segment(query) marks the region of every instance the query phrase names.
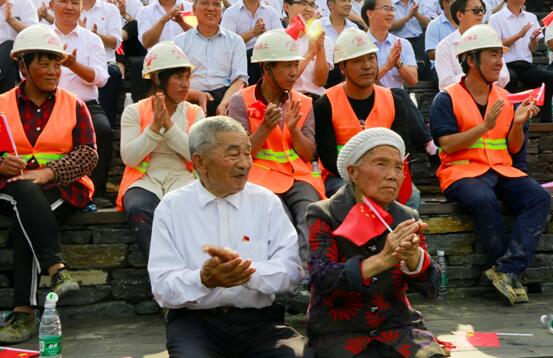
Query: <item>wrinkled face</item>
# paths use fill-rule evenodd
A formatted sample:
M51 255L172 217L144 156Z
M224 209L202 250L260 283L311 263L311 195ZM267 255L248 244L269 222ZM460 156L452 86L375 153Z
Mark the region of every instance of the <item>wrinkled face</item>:
M396 199L400 188L404 180L403 163L400 153L396 148L384 145L373 148L362 157L358 163L347 168L350 179L355 186L361 193L383 207L392 202Z
M328 0L327 3L330 12L345 17L347 17L350 13L352 6L352 0Z
M35 57L27 69L21 63L20 70L24 76L32 79L32 83L40 90L44 92L51 92L55 90L60 79L61 73L62 60L50 58L48 56L40 55L42 56ZM29 85L30 81L27 82Z
M175 73L170 76L166 86L165 92L174 103L179 103L185 100L188 93L189 88L190 84L190 69L183 70L185 71Z
M59 23L72 26L77 25L80 17L81 12L82 0L51 0L50 6L54 12L55 20L58 24Z
M272 72L272 78L279 86L282 90L286 91L290 91L293 87L300 74L299 69L299 61L283 61L279 62L276 62L272 64L264 64L266 67L266 72L270 69L266 66L272 66L271 70Z
M491 49L481 50L479 58L480 66L480 70L484 76L486 80L493 82L497 81L503 64L502 60L503 56L503 51L502 47L497 49ZM469 59L469 64L471 67L476 65L473 60Z
M483 2L479 0L469 0L466 5L465 10L457 12L458 21L459 19L459 24L469 28L477 24L481 24L485 13L485 10Z
M248 175L252 165L251 146L249 138L245 133L232 131L220 132L215 135L215 145L202 154L195 153L193 156L195 166L199 173L202 183L210 192L219 197L223 197L237 193L243 190L248 178Z
M221 0L198 0L193 7L194 14L196 17L199 25L217 26L221 20L222 12L222 4Z
M346 78L346 80L361 88L366 88L371 86L375 83L378 73L378 62L376 53L372 53L348 60L341 64L339 64L342 72Z
M367 10L367 16L371 27L384 27L388 29L390 28L394 19L395 11L391 0L377 0L375 6L374 10Z

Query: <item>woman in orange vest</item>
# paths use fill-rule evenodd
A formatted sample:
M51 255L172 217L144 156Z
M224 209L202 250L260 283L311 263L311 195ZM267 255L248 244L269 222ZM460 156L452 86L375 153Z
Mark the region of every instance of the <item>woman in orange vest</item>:
M503 45L494 29L487 25L477 25L464 32L456 53L466 75L460 82L449 86L434 99L430 114L430 123L433 136L441 148L440 154L441 164L437 172L441 188L448 200L457 201L470 212L474 223L476 239L482 244L486 253L489 268L485 273L497 290L510 304L528 302L528 297L520 278L532 260L550 209L551 197L536 181L512 165L511 155L518 153L524 145L524 134L523 127L529 118L540 112L533 99L526 99L515 111L507 96L507 92L493 83L498 79L502 65ZM499 203L501 199L516 215L511 235L507 236Z
M126 166L117 198L117 209L125 211L142 252L148 259L152 226L153 214L162 197L169 192L194 181L193 167L190 161L188 142L188 130L194 122L205 116L200 107L185 101L189 89L192 66L184 52L172 42L166 41L157 44L151 48L144 60L143 78L151 78L153 89L151 96L135 104L126 107L121 117L121 157Z
M0 329L0 344L12 344L27 340L37 331L33 306L37 305L37 291L40 274L47 274L51 277L53 290L60 296L79 289L78 283L71 278L61 254L60 232L57 225L77 210L86 206L90 201L94 192L94 186L87 176L94 168L98 159L92 122L85 104L69 92L57 87L61 74L62 63L67 57L61 41L52 30L42 25L33 25L18 33L10 56L18 62L19 70L26 79L17 87L0 96L0 111L5 118L0 128L0 146L3 155L0 160L0 213L14 217L12 231L14 263L13 272L14 302L15 307L5 326Z

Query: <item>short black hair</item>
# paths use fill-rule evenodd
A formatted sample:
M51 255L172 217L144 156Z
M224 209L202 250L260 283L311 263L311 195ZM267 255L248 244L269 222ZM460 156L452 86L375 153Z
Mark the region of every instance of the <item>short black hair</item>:
M475 61L479 62L480 60L480 55L481 51L472 51L465 54L462 54L460 59L459 60L464 74L467 75L470 69L470 67L467 60L470 55L471 58L472 56Z
M45 57L49 60L57 61L61 61L63 60L63 56L61 54L43 51L38 51L36 52L32 52L24 54L22 57L23 62L27 68L28 68L35 59L39 60Z
M375 9L377 0L365 0L361 8L360 13L361 11L361 16L366 25L369 26L369 20L367 14L366 14L368 10L373 10Z
M189 67L176 67L178 68L173 68L159 71L157 74L158 82L152 81L152 85L148 95L149 96L153 95L161 90L165 93L167 86L167 84L171 76L178 74L192 71Z
M469 0L455 0L450 6L450 10L452 18L456 25L459 26L459 20L457 16L457 12L462 11L464 11L466 7ZM482 1L484 0L479 0L482 5L484 9L485 12L486 10L486 4Z

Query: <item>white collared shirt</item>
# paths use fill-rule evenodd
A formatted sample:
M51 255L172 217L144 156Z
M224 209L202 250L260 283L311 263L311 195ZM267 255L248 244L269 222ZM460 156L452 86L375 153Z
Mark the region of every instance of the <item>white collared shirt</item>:
M533 31L540 27L539 23L535 14L523 10L518 16L514 14L505 5L505 7L489 18L489 25L493 27L498 33L500 38L503 40L512 36L519 32L526 24L531 23L532 27L526 32L525 36L513 43L508 51L504 54L504 61L507 63L520 60L532 63L532 53L529 48L530 40ZM544 36L540 33L538 39Z
M56 33L67 47L66 52L71 53L77 48L77 62L90 67L94 69L95 75L93 80L90 84L66 67L62 65L62 71L59 86L72 92L85 102L98 99L98 89L105 85L109 77L107 69L107 62L104 47L102 41L99 36L84 28L78 25L71 32L66 35L59 31L55 23L51 27Z
M95 23L97 26L97 32L100 34L114 36L117 42L115 48L109 48L104 45L107 62L115 62L115 50L120 44L122 40L122 27L120 14L118 8L114 5L101 0L96 0L94 5L89 11L82 9L80 18L82 22L86 17L86 28L92 30Z
M294 90L304 93L312 93L321 96L325 93L325 88L322 86L318 86L313 83L313 79L315 68L316 55L307 65L301 75L294 84ZM329 37L325 35L324 45L325 47L325 58L330 70L334 69L333 58L333 52L334 46L333 42ZM305 55L309 48L309 36L303 36L297 41L300 54Z
M239 35L251 30L258 19L263 19L266 30L279 29L283 28L280 20L280 16L272 7L267 5L263 2L260 3L254 16L252 16L251 12L246 8L242 0L239 0L230 7L226 9L223 15L220 26L234 32ZM257 37L254 37L246 43L246 49L248 50L253 48Z
M169 193L162 199L155 212L152 233L148 269L153 294L156 300L162 307L171 308L205 309L226 306L245 308L261 308L271 305L276 293L289 291L295 288L304 277L299 256L296 230L289 220L278 197L267 189L248 182L241 192L219 199L205 189L198 179L192 183ZM246 284L229 288L218 288L210 289L201 284L200 273L202 265L209 257L201 249L206 244L228 247L238 252L241 258L253 260L252 266L257 270Z
M127 14L133 18L136 19L137 16L139 11L144 7L143 3L139 0L126 0L125 7Z
M49 0L32 0L33 4L34 4L37 11L37 18L38 16L38 9L44 5L46 6L47 12L50 16L54 17L54 13L52 9L49 6ZM44 18L39 22L48 26L51 24Z
M209 38L204 37L196 28L191 29L175 38L175 43L184 51L191 62L195 67L191 75L191 88L202 91L209 91L228 86L237 79L242 80L246 85L248 80L246 50L244 42L242 38L233 32L227 29L219 27L217 34Z
M319 25L315 25L316 23L321 25L325 32L326 37L327 36L335 43L340 34L336 30L332 25L331 21L329 16L325 16L313 22L313 25L317 26ZM342 31L348 28L356 28L357 30L358 26L355 23L350 20L346 18L345 19L345 25Z
M436 48L435 57L436 55L435 66L439 81L439 89L442 90L449 85L459 82L461 78L465 75L456 55L457 47L461 40L461 35L458 29L439 42ZM498 78L497 85L503 88L509 83L510 79L509 72L503 58L503 65Z
M166 13L165 9L160 5L159 0L150 0L149 5L142 8L138 13L137 18L136 16L138 27L138 36L139 40L143 45L143 37L144 33L151 29ZM183 32L183 31L179 24L174 21L169 20L165 25L159 39L159 42L166 41L172 41L175 37ZM176 0L175 6L182 4L184 12L192 11L192 4L185 0Z
M12 6L12 16L16 18L20 21L27 25L30 25L38 23L38 18L37 11L34 4L29 0L9 0ZM0 44L6 41L14 40L17 36L17 32L6 22L5 18L5 14L6 2L0 8Z

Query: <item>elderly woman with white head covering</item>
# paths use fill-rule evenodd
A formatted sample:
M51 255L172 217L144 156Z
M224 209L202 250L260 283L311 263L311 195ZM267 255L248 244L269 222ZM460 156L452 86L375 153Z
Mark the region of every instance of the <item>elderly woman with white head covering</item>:
M395 201L404 178L402 161L405 151L404 142L398 134L386 128L371 128L360 132L349 140L338 156L337 164L340 175L349 183L329 199L310 205L307 214L310 249L309 269L311 278L311 299L307 332L317 357L440 357L450 355L425 328L420 313L412 308L405 295L406 287L429 297L435 296L441 280L441 274L438 266L426 251L426 242L422 233L427 225L420 221L416 211Z

